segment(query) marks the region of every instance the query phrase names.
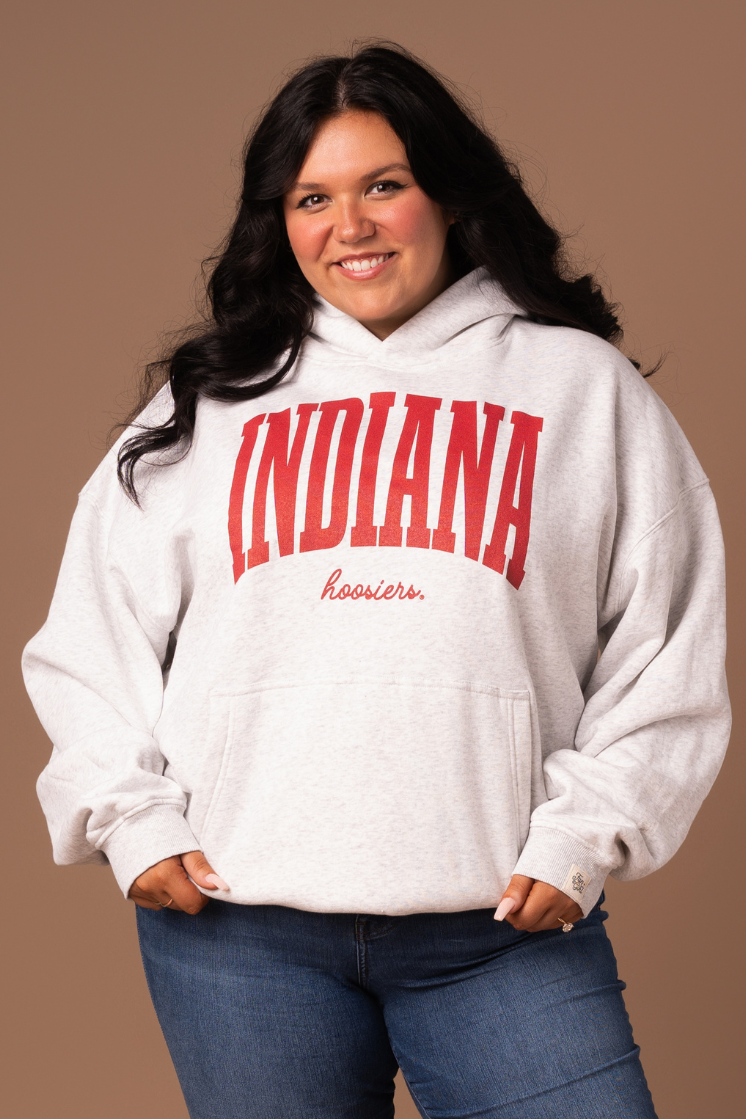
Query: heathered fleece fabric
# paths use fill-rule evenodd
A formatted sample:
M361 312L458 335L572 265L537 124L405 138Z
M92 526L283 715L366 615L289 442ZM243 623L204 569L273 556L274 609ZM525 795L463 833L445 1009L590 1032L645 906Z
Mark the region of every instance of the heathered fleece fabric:
M383 343L347 315L320 300L314 328L290 377L266 395L243 403L200 402L193 448L179 463L141 471L142 510L126 499L116 480L115 446L81 493L48 622L25 650L26 683L55 750L38 786L59 863L110 861L123 891L158 859L199 847L231 888L227 901L286 905L308 910L398 914L475 909L496 904L514 871L546 881L577 899L587 914L601 892L606 874L633 879L660 867L678 848L720 765L729 729L724 657L722 542L714 501L701 468L676 422L644 379L613 347L585 332L531 323L480 270L456 283ZM169 414L169 395L162 391L143 419L150 423ZM175 643L172 668L161 669Z

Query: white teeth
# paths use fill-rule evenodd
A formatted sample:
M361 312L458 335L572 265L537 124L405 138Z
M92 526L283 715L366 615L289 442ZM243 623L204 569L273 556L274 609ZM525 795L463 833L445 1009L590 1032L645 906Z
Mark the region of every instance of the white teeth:
M385 261L390 254L384 254L374 257L350 260L340 262L343 268L357 272L366 271L377 266Z

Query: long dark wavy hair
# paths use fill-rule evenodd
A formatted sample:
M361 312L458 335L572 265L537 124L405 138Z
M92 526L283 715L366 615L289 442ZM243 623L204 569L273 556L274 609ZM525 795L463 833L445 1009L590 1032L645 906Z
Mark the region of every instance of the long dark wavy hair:
M173 461L189 451L199 396L231 402L255 398L278 384L289 372L312 325L314 291L300 271L285 231L282 197L297 176L319 124L348 108L380 113L402 141L416 182L431 199L460 218L448 231L448 248L454 272L459 277L482 265L533 321L582 329L616 344L623 335L617 315L592 274L573 275L564 261L562 235L546 221L528 195L519 172L446 81L397 44L373 44L342 57L322 57L308 63L291 77L261 115L245 146L243 183L237 217L220 251L208 260L207 311L203 321L189 330L169 353L147 367L139 400L130 423L166 380L170 385L174 408L169 420L157 426L145 426L121 445L117 469L124 491L137 503L135 472L140 458L154 453L158 462Z

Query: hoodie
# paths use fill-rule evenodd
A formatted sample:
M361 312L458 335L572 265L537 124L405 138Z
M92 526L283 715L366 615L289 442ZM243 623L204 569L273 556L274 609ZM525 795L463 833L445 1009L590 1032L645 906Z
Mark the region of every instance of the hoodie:
M54 749L37 787L59 863L110 862L124 894L146 868L171 855L199 848L231 889L209 894L241 904L279 904L313 911L401 914L495 906L515 872L565 890L588 913L608 876L637 879L664 864L679 847L720 766L730 727L724 672L723 540L707 479L675 420L648 384L616 349L588 332L530 322L481 269L458 281L384 341L319 298L311 335L287 379L261 397L237 403L200 399L192 449L175 463L139 466L140 509L127 499L116 480L117 443L81 492L48 620L23 654L27 687ZM148 425L166 420L172 403L164 388L139 420Z

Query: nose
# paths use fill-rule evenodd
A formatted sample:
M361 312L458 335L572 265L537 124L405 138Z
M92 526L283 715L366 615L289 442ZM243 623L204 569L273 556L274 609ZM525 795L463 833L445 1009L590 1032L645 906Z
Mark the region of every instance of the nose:
M376 230L375 224L365 213L363 207L353 201L341 204L338 218L335 229L336 240L345 243L353 243L373 235Z

